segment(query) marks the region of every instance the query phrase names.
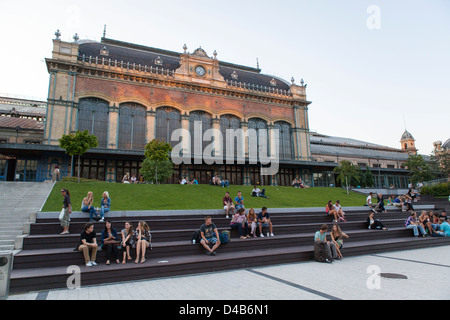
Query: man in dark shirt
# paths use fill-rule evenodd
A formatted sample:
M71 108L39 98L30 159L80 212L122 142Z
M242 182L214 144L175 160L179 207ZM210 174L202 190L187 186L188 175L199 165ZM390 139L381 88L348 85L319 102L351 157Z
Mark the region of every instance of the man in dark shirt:
M234 207L233 202L230 196L229 197L229 192L226 192L225 196L223 199L224 210L226 210L226 218L229 218L229 213L231 210L231 215L234 215L235 208Z
M96 261L96 255L98 246L97 245L96 234L94 230L94 226L93 223L86 223L84 229L84 230L81 234L79 243L77 248L79 252L83 252L84 257L85 261L87 267L89 267L97 265ZM89 257L89 251L92 250L91 257Z
M201 238L200 242L205 249L207 250L207 254L210 255L216 255L216 254L215 250L219 247L221 243L220 243L218 231L210 216L206 216L208 217L205 217L205 222L200 228ZM209 244L212 244L213 246L214 247L210 248Z
M271 236L273 237L274 236L273 232L273 228L272 223L270 219L270 216L268 212L266 207L262 207L262 211L257 215L258 223L259 225L260 237L264 237L262 230L263 227L269 227L270 235ZM269 233L267 233L267 236L269 236Z

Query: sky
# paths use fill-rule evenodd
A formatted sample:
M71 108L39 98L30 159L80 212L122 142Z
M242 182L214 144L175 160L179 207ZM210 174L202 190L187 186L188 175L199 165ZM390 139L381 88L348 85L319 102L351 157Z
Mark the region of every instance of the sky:
M210 56L216 49L219 60L256 68L257 58L262 72L290 81L292 76L298 85L303 78L307 86L307 99L312 102L309 107L309 123L311 131L333 136L352 138L400 149L400 138L406 128L416 139L416 146L421 154L431 154L435 140L444 142L450 138L450 1L446 0L395 0L322 0L308 1L304 0L254 1L244 0L212 1L152 0L38 1L12 1L0 0L0 62L0 95L47 99L49 75L45 63L45 58L51 58L54 33L59 28L62 40L71 41L76 32L81 39L100 41L105 24L108 38L182 53L184 43L190 52L201 46Z

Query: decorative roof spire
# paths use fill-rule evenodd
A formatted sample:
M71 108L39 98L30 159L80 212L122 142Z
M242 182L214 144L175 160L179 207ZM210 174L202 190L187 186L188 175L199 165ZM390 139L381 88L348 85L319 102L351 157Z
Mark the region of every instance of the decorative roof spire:
M59 40L60 40L61 34L59 29L58 28L54 35L57 37L54 39Z
M106 38L106 24L104 25L103 38Z
M73 35L73 39L76 43L79 39L79 37L77 33L75 33L74 37Z

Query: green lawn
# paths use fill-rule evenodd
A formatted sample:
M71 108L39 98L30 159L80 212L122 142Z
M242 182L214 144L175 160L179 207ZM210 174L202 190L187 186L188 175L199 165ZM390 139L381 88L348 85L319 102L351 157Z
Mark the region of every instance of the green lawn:
M112 211L152 210L219 209L226 191L230 191L230 195L233 199L240 190L245 198L245 208L260 208L264 206L271 208L310 207L325 207L327 200L340 200L342 206L362 206L365 202L365 196L355 193L346 194L345 190L338 188L322 188L296 189L292 187L279 187L271 186L265 187L267 196L271 199L257 198L250 196L253 186L231 186L227 188L205 185L162 185L140 184L127 184L100 182L88 182L78 183L61 181L56 184L42 211L60 211L63 199L60 192L61 188L65 188L69 190L74 211L80 211L82 200L90 190L94 193L94 206L99 207L103 191L108 191L111 198Z

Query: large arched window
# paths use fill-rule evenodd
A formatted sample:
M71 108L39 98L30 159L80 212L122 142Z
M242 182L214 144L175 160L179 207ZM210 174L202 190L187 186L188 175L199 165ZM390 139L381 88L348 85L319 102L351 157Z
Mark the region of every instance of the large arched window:
M220 119L220 130L222 134L223 141L222 146L222 156L226 156L228 150L234 149L233 156L237 155L238 148L238 144L242 143L242 141L237 141L237 137L230 141L227 138L227 130L236 130L241 128L241 123L240 119L235 116L231 115L223 115ZM244 146L241 147L244 148Z
M251 132L253 128L257 136L253 136L250 132L249 135L249 144L248 142L249 150L249 157L255 159L255 157L259 156L258 159L260 158L259 151L260 146L264 147L263 150L266 150L266 154L262 155L263 157L267 158L269 154L270 149L268 129L267 123L265 120L258 118L251 118L248 122L248 128ZM265 140L261 140L261 137L264 137L264 133L266 138ZM256 146L255 144L256 141Z
M98 147L103 148L107 148L108 128L109 114L108 116L109 104L105 101L100 99L94 98L86 98L84 99L80 99L79 103L78 112L78 130L83 131L88 130L89 134L92 134L96 136L99 144Z
M173 147L178 143L178 141L172 142L171 137L174 130L181 128L181 116L179 111L175 109L167 107L161 107L156 110L156 138L164 141L168 143Z
M279 158L283 160L291 160L292 158L292 154L291 125L288 123L283 121L279 121L274 123L274 129L278 129L279 131L279 138L278 142L279 144L278 148Z
M202 155L204 150L212 141L203 141L203 136L205 132L212 127L212 116L206 112L200 111L194 111L190 112L189 119L189 130L191 138L191 154ZM200 135L194 133L195 126L195 122L201 122L201 126L202 130ZM201 145L201 154L193 147L197 144Z
M118 149L131 150L144 150L146 141L146 108L138 104L132 103L126 103L120 105L119 114L119 128Z

